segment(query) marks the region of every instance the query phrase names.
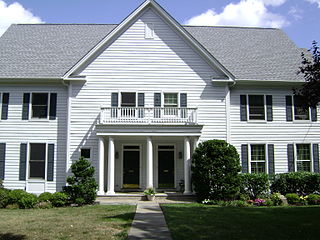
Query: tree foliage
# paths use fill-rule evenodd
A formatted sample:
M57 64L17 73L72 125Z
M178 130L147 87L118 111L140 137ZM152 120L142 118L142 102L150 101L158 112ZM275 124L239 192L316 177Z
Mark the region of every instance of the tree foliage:
M316 41L313 40L312 47L309 51L313 57L307 56L303 53L301 54L302 58L302 66L300 68L298 73L303 74L305 82L300 89L294 89L294 94L302 97L307 108L308 107L315 107L320 101L320 50L318 46Z
M71 170L74 176L69 176L67 179L68 186L64 187L64 190L67 194L71 203L75 203L79 205L88 204L92 204L95 200L97 195L96 191L98 186L93 176L95 171L94 168L89 161L82 157L80 159L71 165Z
M222 140L210 140L199 144L193 155L192 170L192 179L197 197L200 202L205 199L218 200L230 200L234 199L239 190L240 183L239 172L241 170L239 156L234 146L233 146Z

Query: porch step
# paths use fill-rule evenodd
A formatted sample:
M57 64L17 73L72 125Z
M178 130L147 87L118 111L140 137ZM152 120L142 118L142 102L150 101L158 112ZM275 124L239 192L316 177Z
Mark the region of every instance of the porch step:
M96 203L101 204L134 204L138 202L144 201L148 201L147 200L146 196L142 193L117 193L112 195L108 195L98 196L96 200ZM155 201L159 203L183 203L194 202L196 201L196 197L192 194L188 195L184 195L180 193L157 193L155 196Z

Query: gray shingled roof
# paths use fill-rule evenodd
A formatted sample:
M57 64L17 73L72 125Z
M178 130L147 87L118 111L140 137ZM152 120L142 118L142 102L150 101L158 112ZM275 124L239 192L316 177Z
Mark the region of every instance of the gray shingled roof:
M0 78L12 77L22 78L57 77L61 77L113 29L117 25L95 24L20 24L16 25L12 25L3 35L0 39ZM184 26L185 29L199 42L223 65L238 79L271 80L291 80L293 81L302 80L302 77L296 74L301 61L300 54L301 50L295 46L293 42L279 29L257 28L223 27L208 27Z

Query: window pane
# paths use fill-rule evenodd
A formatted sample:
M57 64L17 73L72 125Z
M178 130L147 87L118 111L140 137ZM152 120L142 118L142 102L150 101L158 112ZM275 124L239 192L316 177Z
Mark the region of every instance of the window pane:
M265 162L251 162L251 173L265 173Z
M294 96L294 108L295 120L309 120L309 109L308 107L304 107L303 104L302 98L299 96Z
M38 143L34 143L30 144L30 160L43 160L44 162L45 158L46 144Z
M166 106L177 107L178 103L178 98L177 93L165 93L164 96L164 104L166 108Z
M265 146L263 145L251 145L251 161L265 161Z
M311 164L310 166L311 161L297 161L297 170L298 172L303 171L305 171L310 172L311 170Z
M298 144L296 145L297 149L297 160L311 160L310 151L310 145L308 144Z
M90 159L90 149L87 149L83 148L82 150L81 148L81 157L83 157L87 159Z
M121 93L121 106L124 107L135 107L136 105L136 94L134 93Z
M29 163L30 169L30 178L43 178L44 180L45 176L45 163L44 161L38 162L39 161L33 162L30 161L30 165Z
M32 96L32 117L35 118L47 118L48 106L48 94L46 93L33 93Z
M249 119L254 120L264 120L265 118L264 101L264 96L260 95L249 95Z

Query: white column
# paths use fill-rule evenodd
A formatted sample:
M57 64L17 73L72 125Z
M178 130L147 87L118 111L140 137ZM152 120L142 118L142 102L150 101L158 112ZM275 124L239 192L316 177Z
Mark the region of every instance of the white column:
M107 191L107 195L110 195L115 194L114 189L115 168L115 154L114 139L111 137L109 137L108 150L108 176Z
M193 153L194 153L196 148L198 147L198 143L199 143L197 138L194 138L193 143Z
M153 148L152 141L151 137L147 137L147 157L146 155L147 163L147 180L146 187L149 188L153 188Z
M99 151L99 184L98 195L103 195L105 194L104 189L104 141L103 137L99 137L99 145L98 143Z
M191 166L190 143L190 139L186 137L184 140L184 183L185 187L184 194L191 194Z

